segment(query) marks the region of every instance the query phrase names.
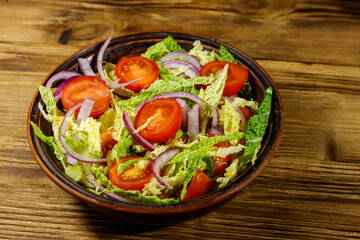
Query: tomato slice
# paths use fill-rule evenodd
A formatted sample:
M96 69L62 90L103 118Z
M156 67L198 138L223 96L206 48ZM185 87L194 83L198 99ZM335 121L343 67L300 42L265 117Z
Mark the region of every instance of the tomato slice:
M115 70L116 76L120 79L119 83L125 83L141 77L141 81L136 82L124 87L131 90L135 92L138 92L144 88L150 86L159 76L160 70L155 62L147 58L140 56L133 56L135 57L125 58L121 59L116 65Z
M242 88L248 78L248 72L246 68L245 67L238 64L228 62L220 61L213 61L206 64L201 68L200 72L200 76L208 76L211 74L217 74L221 72L227 63L228 64L229 64L226 82L224 89L223 94L224 95L229 97L239 92Z
M147 140L154 143L159 143L167 141L174 136L179 129L181 125L182 121L182 111L181 107L177 101L173 99L167 98L160 98L154 100L150 102L146 102L140 109L136 115L134 125L135 129L138 129L140 127L144 127L138 133Z
M87 98L89 98L95 101L90 117L96 118L108 109L111 102L111 99L109 89L107 85L100 77L94 76L80 76L75 79L66 85L61 94L61 100L63 105L66 110L68 110L77 103L82 102ZM80 109L78 109L75 112L76 117Z
M144 187L144 185L150 182L153 177L155 177L153 170L153 161L151 160L147 168L139 170L134 167L136 166L132 166L129 168L124 170L122 174L118 175L118 166L117 161L114 161L111 166L109 172L109 178L112 183L116 186L122 189L127 190L137 190L141 191ZM120 163L122 163L133 159L142 158L139 156L130 156L126 157L120 158Z
M247 122L253 114L251 112L248 107L244 106L246 107L241 107L241 109L245 116Z
M221 157L212 157L213 161L213 165L214 167L218 165L220 166L217 167L215 168L213 173L212 177L216 176L220 174L224 171L227 166L227 162L228 163L230 158L229 155L223 158ZM230 146L229 145L228 142L220 142L216 144L213 146L225 148ZM218 135L220 134L209 134L208 137L213 137ZM218 164L222 164L220 165Z
M194 199L202 196L210 192L212 184L210 178L202 171L198 169L196 169L197 172L191 181L183 200L184 201L186 201Z
M100 133L101 144L101 148L103 153L103 157L105 157L107 155L108 151L112 149L117 143L117 142L114 138L113 140L112 134L116 131L113 129L106 131Z

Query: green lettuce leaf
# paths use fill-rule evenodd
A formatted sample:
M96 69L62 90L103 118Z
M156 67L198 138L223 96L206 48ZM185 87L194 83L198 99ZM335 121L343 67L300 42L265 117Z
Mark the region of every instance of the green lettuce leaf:
M65 168L65 174L72 179L77 182L83 182L85 179L85 175L82 167L77 165L78 166L69 166Z
M255 115L250 118L246 125L246 148L243 157L243 163L247 163L251 161L253 165L255 163L257 153L261 147L261 143L264 135L266 131L268 125L268 121L271 109L272 95L272 89L270 86L266 91L263 98L263 102L259 106L255 113Z
M170 52L179 51L185 51L185 49L184 49L175 41L171 35L170 35L163 40L164 44L166 47Z
M161 57L165 56L167 53L175 51L185 51L173 38L173 37L169 35L169 36L160 42L159 42L148 48L146 52L141 55L152 60L157 60L161 59Z
M97 121L101 123L100 132L106 131L114 127L115 123L116 115L116 109L113 107L111 107L98 118Z
M236 111L235 106L234 106L228 101L226 99L224 104L219 111L219 124L223 129L225 134L233 133L234 132L238 132L240 129L240 114Z
M32 126L35 133L42 141L54 149L54 153L57 158L62 164L65 168L65 163L66 157L64 153L63 154L59 146L57 145L53 136L45 136L38 126L34 123L35 122L30 121L31 126Z
M172 160L168 162L168 164L175 163L183 162L187 159L191 159L200 156L206 155L207 152L216 144L220 142L226 141L230 141L238 139L240 139L244 137L244 133L240 132L235 132L233 133L221 136L216 136L209 138L205 138L202 140L193 145L189 148L185 149L176 155Z
M187 191L187 187L193 177L195 176L196 172L196 168L198 168L202 160L205 156L197 156L195 157L190 159L189 164L187 171L187 173L184 178L183 183L183 187L181 192L180 199L183 200Z
M118 175L122 174L124 170L127 170L125 169L129 168L135 164L136 164L142 160L147 159L145 158L135 158L137 159L132 159L122 163L118 165Z
M53 97L53 92L49 89L41 85L40 87L39 85L39 92L43 101L44 102L46 106L46 110L49 115L56 115L58 114L58 110L56 106L56 102L54 96Z
M220 56L219 60L222 61L230 62L233 63L237 63L237 62L233 55L222 45L221 45L219 50Z
M53 136L45 136L43 133L36 124L31 121L30 122L30 123L33 128L36 135L45 143L54 149L54 153L55 155L62 165L65 171L65 174L72 179L77 182L84 183L85 179L85 176L82 167L77 165L78 166L69 166L65 163L66 159L66 158L65 154L61 151L60 147L57 145Z
M202 159L202 160L206 165L207 171L207 175L210 179L212 177L214 169L217 167L215 166L214 168L213 164L213 160L210 155L204 155Z
M115 67L116 65L110 62L105 62L105 64L103 66L103 71L106 77L109 82L113 82L117 80L118 79L115 72Z
M82 140L83 140L87 147L87 153L92 156L100 157L102 155L101 144L100 131L101 123L91 117L81 121L80 125L75 124L75 118L67 118L66 121L68 121L71 128L78 137Z
M215 148L212 150L208 152L208 156L209 155L212 157L219 157L224 158L229 155L234 154L236 154L242 151L245 147L244 145L240 144L238 144L238 145L226 147L219 147Z
M135 141L131 136L129 132L128 132L126 128L123 128L122 131L122 135L118 143L115 147L116 155L116 159L118 162L120 158L128 155L130 148L131 145L135 143Z
M244 85L240 91L239 91L238 95L243 98L247 100L253 100L254 98L253 94L252 93L252 87L249 81L246 81Z
M196 40L193 44L194 47L189 51L189 54L194 56L198 58L202 66L210 62L217 60L219 57L214 50L210 52L211 51L204 50L200 40Z
M240 170L239 165L239 160L237 157L225 170L225 172L223 177L220 177L216 179L216 182L219 183L219 187L220 189L226 186L230 181L235 179L239 174Z
M79 154L84 155L88 157L94 158L98 158L101 157L102 153L100 152L99 154L95 154L89 151L89 145L83 142L79 141L72 137L65 135L60 135L64 137L65 141L70 147L72 150Z

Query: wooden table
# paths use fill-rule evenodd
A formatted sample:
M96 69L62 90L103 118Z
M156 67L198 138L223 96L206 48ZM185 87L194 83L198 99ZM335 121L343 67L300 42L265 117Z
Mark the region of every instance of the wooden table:
M360 34L360 1L314 0L285 0L219 1L197 0L152 1L38 0L0 0L0 119L0 238L11 239L39 239L43 238L66 239L191 239L360 239ZM29 105L36 90L47 74L66 58L78 50L108 37L135 32L158 30L183 31L209 36L228 43L246 52L260 63L269 73L280 90L286 108L286 125L282 143L276 155L261 175L232 201L210 214L197 219L166 227L145 227L117 221L101 214L62 190L45 175L35 161L30 151L26 135L26 121Z

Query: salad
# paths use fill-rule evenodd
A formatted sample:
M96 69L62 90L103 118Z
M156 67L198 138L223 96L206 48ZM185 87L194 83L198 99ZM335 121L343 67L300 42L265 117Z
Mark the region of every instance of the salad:
M45 136L41 130L34 122L30 122L36 135L45 143L52 147L67 176L85 187L91 192L124 202L137 202L147 204L166 204L192 200L227 186L256 162L262 139L265 134L271 109L272 87L266 89L262 102L254 101L251 91L251 84L247 81L249 73L246 67L239 63L225 47L221 45L219 51L209 51L204 48L199 40L195 41L191 50L187 52L170 36L150 47L139 56L125 57L114 63L103 61L104 53L112 38L107 39L99 50L96 61L96 70L92 68L88 59L78 58L79 72L71 71L64 71L54 74L39 90L43 103L38 105L42 115L52 126L53 136Z

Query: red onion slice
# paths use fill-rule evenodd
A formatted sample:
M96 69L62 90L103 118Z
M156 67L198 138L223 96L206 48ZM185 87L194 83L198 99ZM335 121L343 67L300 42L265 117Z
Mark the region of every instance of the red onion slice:
M86 119L89 118L90 115L92 110L95 103L95 101L91 99L87 98L83 101L83 102L80 109L79 113L77 117L77 118L76 122L79 126L81 122L82 121Z
M137 132L136 131L131 121L129 114L125 109L123 112L123 119L125 126L129 132L132 137L142 146L149 151L153 151L155 148L152 144L145 139Z
M183 115L182 124L182 129L185 131L187 131L188 123L188 119L187 114L189 110L190 112L190 109L184 100L180 98L176 98L177 103L178 102L182 109L182 117Z
M245 132L246 122L246 118L242 110L238 105L236 108L235 106L235 110L239 113L240 117L240 129L241 127L240 131Z
M183 51L174 51L176 52L172 52L166 55L160 60L161 64L165 65L163 64L166 62L176 60L182 60L191 63L199 72L201 68L201 64L200 62L195 56L191 55L187 52Z
M187 113L188 117L188 133L191 135L195 135L199 134L200 128L200 113L201 109L199 105L194 105L194 107ZM189 137L192 141L196 138L193 137Z
M90 184L96 189L100 192L101 192L111 198L121 202L131 203L135 202L133 200L129 199L119 196L116 194L107 192L107 191L108 190L101 186L98 186L97 182L95 180L93 175L88 175L85 177Z
M150 102L156 99L161 98L186 98L191 100L197 103L202 106L206 104L206 102L199 97L191 93L185 92L168 92L170 93L166 93L159 95L158 95L142 103L135 108L135 111L137 111L142 107L145 102Z
M217 127L219 122L219 113L216 107L212 105L211 107L212 113L212 124L210 125Z
M155 175L156 178L160 184L167 188L172 189L172 186L167 183L160 175L160 171L162 167L176 155L180 152L180 150L176 148L172 149L167 150L156 157L153 166L153 171Z
M82 72L84 76L96 76L96 75L91 67L89 62L88 59L84 58L80 58L76 59L78 60L79 67L81 72Z
M99 74L100 77L108 84L109 84L105 75L103 71L103 66L102 66L104 54L106 49L108 46L111 40L111 37L104 42L99 51L97 57L97 70Z
M66 80L60 84L58 88L57 88L53 94L54 98L55 98L56 102L61 98L61 94L66 85L70 83L72 81L78 77L79 76L74 76L72 77L71 77Z
M67 153L66 158L67 163L68 163L73 166L76 166L78 162L77 159L68 154Z
M66 118L72 117L71 116L75 111L75 110L81 106L81 103L77 103L71 107L66 113L62 122L59 130L60 134L61 134L65 135L66 129L68 125L68 121L67 123Z
M113 93L119 97L123 99L128 99L133 96L128 92L127 92L120 88L118 88L114 90Z
M241 119L241 123L246 123L246 118L242 110L238 105L236 108L235 106L235 110L239 113Z
M55 74L46 82L45 87L49 89L51 88L53 84L59 80L64 79L66 79L65 80L75 76L81 76L81 74L76 72L66 71L62 71Z
M125 83L120 84L116 83L110 83L107 79L103 71L103 67L102 64L105 51L109 44L111 40L111 37L104 42L99 51L97 57L97 68L99 75L101 78L101 79L105 81L109 88L114 89L115 89L127 86L133 83L141 80L141 78L136 79Z
M139 78L135 79L131 81L124 83L118 84L120 83L109 83L109 82L107 83L108 87L112 89L116 89L120 88L125 87L135 82L137 82L141 80L143 78Z
M200 70L198 69L193 65L191 63L180 60L174 60L172 61L164 62L163 65L166 69L177 69L185 67L190 67L185 71L185 75L190 78L193 78L199 76L200 72Z
M109 159L103 158L90 158L77 153L71 149L71 148L66 142L63 136L61 135L65 135L68 124L68 123L65 118L71 117L75 110L79 108L81 105L81 103L77 103L67 111L62 122L59 130L60 134L59 138L60 142L67 153L68 154L72 157L78 160L78 161L90 163L105 163L109 161Z
M215 126L210 126L209 130L208 128L208 133L211 134L215 134L224 135L224 131L222 129Z

